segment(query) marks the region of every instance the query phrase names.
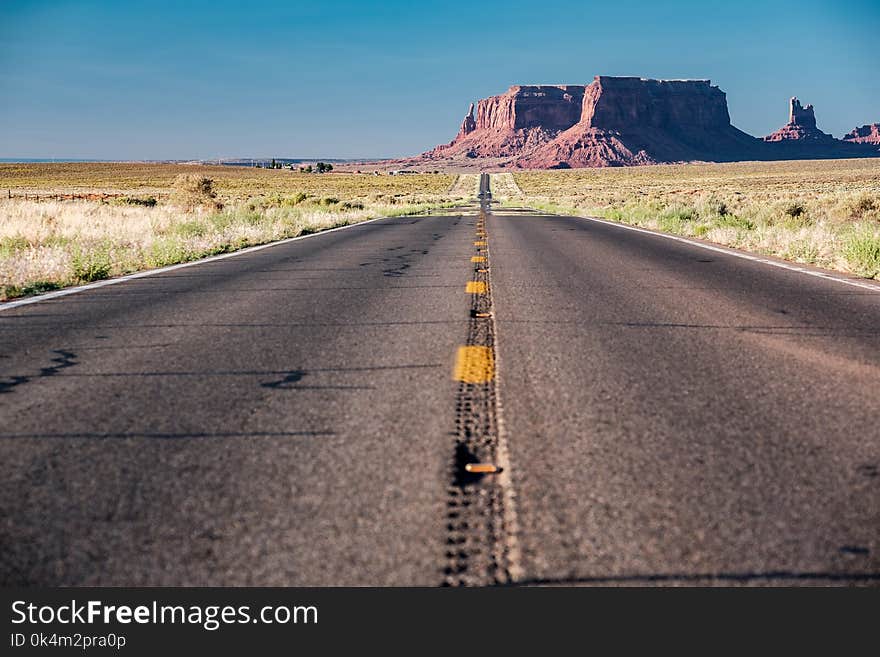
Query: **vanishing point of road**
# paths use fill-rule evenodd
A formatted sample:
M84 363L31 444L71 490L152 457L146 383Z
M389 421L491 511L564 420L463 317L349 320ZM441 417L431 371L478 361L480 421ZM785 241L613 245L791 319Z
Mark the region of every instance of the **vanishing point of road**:
M0 580L6 585L451 585L512 584L880 584L880 287L811 275L670 238L592 220L491 207L488 175L481 180L481 203L444 214L379 220L0 311Z

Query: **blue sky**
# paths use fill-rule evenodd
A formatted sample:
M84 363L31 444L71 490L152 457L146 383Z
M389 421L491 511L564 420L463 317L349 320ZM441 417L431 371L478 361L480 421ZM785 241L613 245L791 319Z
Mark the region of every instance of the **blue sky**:
M68 157L126 159L206 158L228 156L390 156L416 153L452 138L470 101L503 91L513 83L589 83L596 74L673 78L709 78L727 92L732 122L753 135L764 135L787 121L787 99L793 95L815 105L820 128L839 136L858 125L880 120L880 3L876 0L737 1L595 2L583 0L436 2L429 0L266 2L1 0L0 13L0 157Z

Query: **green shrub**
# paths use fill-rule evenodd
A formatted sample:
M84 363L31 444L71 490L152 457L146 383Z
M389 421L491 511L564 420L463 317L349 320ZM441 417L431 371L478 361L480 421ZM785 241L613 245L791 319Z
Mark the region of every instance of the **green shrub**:
M697 212L695 208L688 206L674 205L663 210L657 219L658 228L665 232L680 234L685 232L685 223L693 221L697 218Z
M788 230L797 230L811 226L814 223L812 218L807 214L803 214L795 217L786 216L784 220L779 224Z
M843 254L849 266L854 272L867 278L876 278L880 273L880 235L869 230L862 230L851 235L845 242Z
M111 204L118 205L143 206L144 207L155 207L157 204L157 199L152 196L143 197L123 196L113 200Z
M49 247L65 247L69 245L74 241L73 238L63 235L54 234L46 237L42 242L42 246Z
M699 213L702 217L707 218L723 217L729 214L729 210L727 204L721 199L715 196L710 196L709 198L702 201L699 208Z
M196 220L191 220L189 221L185 221L175 225L174 229L174 233L183 238L193 238L202 237L208 233L208 225L202 221Z
M208 222L215 231L222 232L229 228L232 224L233 216L227 212L220 212L210 215L207 219Z
M248 203L248 208L252 210L272 208L281 206L285 198L280 194L276 193L265 197L253 199Z
M257 226L264 222L266 216L259 212L246 212L236 217L241 223L253 226Z
M789 245L786 251L782 256L787 259L813 264L817 262L820 254L817 245L809 240L794 241Z
M36 281L29 283L20 288L19 293L20 296L26 296L30 295L41 294L59 289L62 287L59 283L51 281Z
M190 254L183 243L177 238L162 238L153 242L148 253L146 255L146 259L149 265L155 267L160 267L178 263L184 262L190 258Z
M666 218L681 222L688 221L692 221L698 218L698 212L694 207L685 205L675 205L667 208L661 213L661 218Z
M226 253L233 252L251 245L248 239L241 237L233 241L215 245L201 253L192 255L192 257L202 257Z
M77 282L86 283L108 278L111 272L112 262L109 243L104 243L90 248L78 248L73 252L71 260L72 276Z
M276 193L262 199L254 199L248 204L248 208L252 210L260 208L285 207L294 207L305 201L310 196L301 192L296 194L287 196Z
M293 207L302 203L309 198L308 194L301 192L297 193L297 194L287 197L283 200L282 205L288 207Z
M30 242L24 237L19 235L17 236L8 236L0 238L0 257L8 257L14 254L15 252L26 249L30 246Z
M715 219L714 224L719 227L728 227L748 231L755 229L755 224L751 220L731 214L726 214L720 216Z
M59 283L51 281L34 281L20 286L12 284L4 285L0 285L0 300L5 300L25 296L41 294L59 289L62 287Z

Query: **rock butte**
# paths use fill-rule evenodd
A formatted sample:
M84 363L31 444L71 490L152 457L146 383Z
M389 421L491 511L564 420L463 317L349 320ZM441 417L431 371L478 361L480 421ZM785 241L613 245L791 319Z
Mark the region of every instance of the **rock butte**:
M770 135L763 138L767 142L776 142L788 140L810 140L827 143L835 141L832 136L818 129L813 106L809 105L803 107L797 97L791 97L790 102L789 122L784 126Z
M843 140L855 143L862 143L880 145L880 123L872 123L853 130L844 136Z
M410 165L442 165L475 168L487 165L500 168L557 168L623 166L671 162L805 159L819 158L880 157L880 123L853 130L842 141L818 130L813 106L803 107L797 98L791 98L788 124L760 140L731 125L725 93L707 80L656 80L633 77L596 76L590 85L515 85L502 94L483 99L471 105L455 139L419 156L397 162Z

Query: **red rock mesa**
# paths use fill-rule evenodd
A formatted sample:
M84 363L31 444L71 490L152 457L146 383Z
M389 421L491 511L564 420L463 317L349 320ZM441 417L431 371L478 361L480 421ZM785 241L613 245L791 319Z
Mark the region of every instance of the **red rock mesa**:
M818 129L813 105L802 106L797 97L790 100L789 123L761 140L732 126L725 93L708 80L657 80L632 77L596 76L590 85L515 85L502 94L482 99L470 107L454 140L419 156L398 162L408 165L472 168L556 168L621 166L671 162L759 160L880 156L880 125L874 124L853 131L842 141Z

